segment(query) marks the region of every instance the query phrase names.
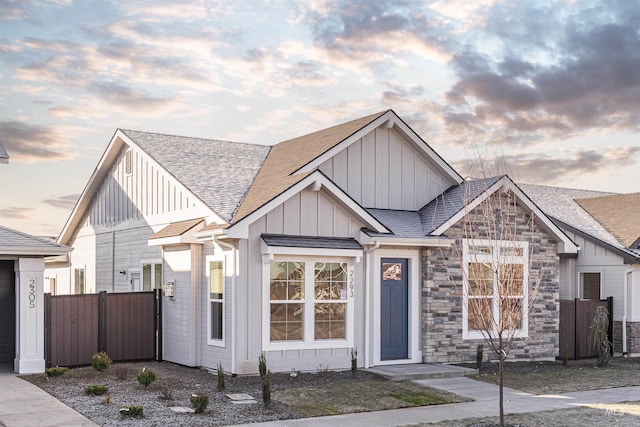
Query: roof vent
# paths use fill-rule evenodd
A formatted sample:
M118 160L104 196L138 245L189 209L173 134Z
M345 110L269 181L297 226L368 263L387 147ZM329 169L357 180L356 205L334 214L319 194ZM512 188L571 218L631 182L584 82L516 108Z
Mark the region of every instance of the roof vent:
M125 173L128 175L132 173L132 152L130 149L125 152Z

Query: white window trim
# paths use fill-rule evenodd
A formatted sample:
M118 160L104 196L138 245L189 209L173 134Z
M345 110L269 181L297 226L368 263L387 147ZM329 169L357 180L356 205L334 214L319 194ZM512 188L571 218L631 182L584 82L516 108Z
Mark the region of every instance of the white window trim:
M584 267L579 267L577 270L577 279L578 297L583 300L584 296L584 291L582 277L583 274L596 273L600 274L600 284L599 288L600 292L599 299L607 299L602 296L605 294L604 289L604 268Z
M225 299L227 295L226 276L226 265L224 256L209 255L206 256L205 269L206 283L207 319L207 345L225 348L226 346L226 335L225 331L226 327L226 306ZM210 262L221 262L222 266L223 288L223 296L222 300L214 299L210 298ZM211 302L222 302L222 339L211 339Z
M522 329L516 330L514 334L515 338L523 338L528 337L528 321L529 315L528 311L529 283L529 243L526 241L496 241L481 239L462 239L463 249L463 308L462 312L463 316L463 340L482 339L486 338L481 331L468 330L468 263L485 261L494 264L498 262L504 263L523 264L523 278ZM499 249L504 247L513 248L523 248L523 256L499 256ZM492 248L492 253L488 255L469 254L469 245L478 246L486 246ZM492 307L492 312L495 319L499 313L499 307L496 289L498 281L494 276L494 287ZM490 335L497 338L497 330L493 330Z
M278 261L305 262L305 289L303 331L303 341L270 341L270 262L263 262L263 292L262 341L264 350L292 350L338 348L352 348L354 344L354 296L360 289L355 282L354 258L310 256L275 255L269 260ZM314 340L314 296L313 286L314 262L347 262L347 300L346 305L347 313L345 321L345 339Z
M129 270L127 274L129 286L131 292L138 292L142 291L142 276L141 269L139 268L133 268ZM137 289L133 284L132 281L132 277L134 274L138 274L138 279L139 281Z
M140 261L140 290L144 292L144 265L152 265L151 274L151 290L161 289L163 285L165 275L165 271L164 264L162 259L144 259ZM159 285L155 283L155 272L154 265L160 265L162 270L161 282Z

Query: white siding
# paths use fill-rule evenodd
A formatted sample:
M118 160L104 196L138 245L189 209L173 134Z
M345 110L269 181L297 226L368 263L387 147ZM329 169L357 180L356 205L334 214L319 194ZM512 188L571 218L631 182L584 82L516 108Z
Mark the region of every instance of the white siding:
M411 142L401 137L398 133L383 126L368 134L322 164L319 169L364 207L372 208L406 210L418 210L436 197L449 187L448 180L445 176L437 172L437 169L424 153Z
M624 272L630 268L629 264L624 264L624 259L620 256L602 246L596 244L580 236L565 230L568 235L581 249L575 262L575 274L573 278L573 291L572 298L580 297L580 273L601 273L601 298L613 297L614 301L613 312L613 316L614 320L621 320L623 316L624 280Z
M339 204L324 190L317 192L306 189L253 223L250 227L248 240L240 242L240 251L239 270L248 272L246 277L239 277L236 283L237 311L236 317L238 322L236 331L237 347L238 373L256 373L258 368L258 358L262 349L262 301L263 295L261 241L260 235L264 233L335 237L357 237L360 230L365 224L348 214L347 209ZM272 351L267 352L268 367L273 371L287 371L293 369L307 371L317 370L321 365L336 369L347 369L350 365L350 357L349 348L331 349ZM355 347L362 349L364 344L364 314L364 298L357 298L354 305L355 315ZM356 286L361 287L364 282L364 261L354 264ZM364 290L358 289L360 295L364 295Z

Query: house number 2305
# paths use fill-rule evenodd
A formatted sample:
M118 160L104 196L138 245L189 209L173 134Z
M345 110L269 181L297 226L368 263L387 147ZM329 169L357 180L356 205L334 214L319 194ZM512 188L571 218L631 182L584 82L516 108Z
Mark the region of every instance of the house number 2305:
M351 299L354 295L354 287L355 289L354 280L354 271L353 269L349 269L348 272L348 282L349 296Z
M36 304L36 279L34 278L29 278L28 281L28 294L29 308L35 308Z

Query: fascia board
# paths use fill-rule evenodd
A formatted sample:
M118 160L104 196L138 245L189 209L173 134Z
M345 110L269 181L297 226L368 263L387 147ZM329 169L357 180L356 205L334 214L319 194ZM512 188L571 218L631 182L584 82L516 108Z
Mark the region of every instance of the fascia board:
M38 256L51 256L64 255L69 253L73 249L69 248L55 248L45 249L36 247L10 246L4 246L0 251L0 255L8 255L15 256L13 255Z
M327 160L333 157L354 142L360 139L385 122L389 120L392 116L396 117L393 111L389 110L377 118L336 145L300 168L291 174L295 174L309 172L316 169Z
M124 134L118 128L106 148L74 207L63 228L57 240L59 244L68 244L72 235L82 218L91 201L92 197L95 192L96 188L106 174L105 164L111 164L118 154L124 144L123 141Z
M394 236L371 236L361 230L358 242L362 245L373 245L377 243L381 245L388 245L414 247L450 247L452 243L448 237L438 236L419 238L405 238Z
M194 199L198 201L204 209L208 211L215 222L220 223L227 223L224 220L190 190L179 180L171 174L158 162L119 129L117 129L88 182L61 233L57 243L63 244L67 244L85 213L89 206L92 198L108 172L111 165L118 156L124 145L134 148L143 158L151 163L155 167L163 171L174 178L177 187L182 191L192 195Z
M254 211L226 229L225 237L230 238L247 239L249 232L249 225L259 218L265 215L276 207L311 185L318 183L326 188L331 194L348 207L357 215L369 225L379 232L389 232L389 230L349 196L332 182L323 174L319 171L316 171L296 183Z
M526 195L516 184L506 176L503 176L468 205L464 207L450 219L434 231L432 235L440 235L450 228L454 224L461 220L466 214L483 202L500 188L508 189L514 192L517 201L531 212L533 212L542 223L543 228L548 232L554 236L562 247L559 247L559 253L568 254L577 254L578 248L573 241L544 214Z
M505 177L502 177L486 190L467 205L465 206L448 220L435 230L431 234L437 237L445 232L452 226L461 220L467 213L471 211L490 196L500 187L504 184Z
M293 172L294 174L307 172L315 169L328 160L355 142L385 123L389 121L390 127L397 126L401 131L404 136L413 141L415 146L422 150L428 158L432 160L444 173L450 177L453 182L460 184L464 179L449 165L414 131L391 109L379 117L335 146L297 170Z

